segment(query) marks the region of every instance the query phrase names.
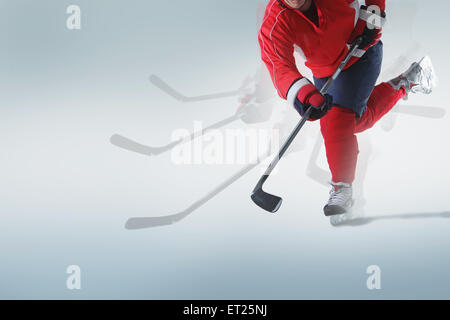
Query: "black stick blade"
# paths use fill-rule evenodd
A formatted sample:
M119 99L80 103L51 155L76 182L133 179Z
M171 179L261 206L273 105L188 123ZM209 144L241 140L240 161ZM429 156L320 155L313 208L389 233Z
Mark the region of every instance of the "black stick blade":
M251 196L251 198L256 205L265 210L269 212L273 213L277 212L280 207L282 203L282 198L270 194L265 192L261 189L256 189Z

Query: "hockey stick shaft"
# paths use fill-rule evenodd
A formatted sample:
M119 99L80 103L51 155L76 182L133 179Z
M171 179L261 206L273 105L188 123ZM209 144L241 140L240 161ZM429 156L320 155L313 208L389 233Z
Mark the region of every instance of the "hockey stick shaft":
M241 119L242 115L233 115L201 130L190 134L186 138L174 141L164 146L158 147L152 147L147 145L141 144L135 141L121 135L115 134L110 138L110 142L114 145L121 148L126 150L144 155L153 156L159 155L172 149L181 144L189 142L203 135L209 131L214 129L218 129L237 120Z
M446 111L444 108L424 106L410 105L400 105L396 107L398 108L393 109L393 112L397 113L406 114L410 115L424 117L424 118L439 119L445 117L446 113Z
M209 100L217 99L234 96L238 95L243 92L243 88L236 90L218 93L198 96L189 97L182 94L169 85L156 75L151 75L149 79L151 83L152 83L157 87L175 99L182 102L195 102Z

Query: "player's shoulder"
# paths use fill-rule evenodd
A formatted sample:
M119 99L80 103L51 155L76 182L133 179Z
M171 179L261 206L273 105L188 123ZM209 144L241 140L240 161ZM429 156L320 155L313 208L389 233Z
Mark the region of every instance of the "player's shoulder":
M286 18L289 10L280 3L279 0L270 0L266 7L264 17L261 25L261 29L264 29L271 28L277 23Z

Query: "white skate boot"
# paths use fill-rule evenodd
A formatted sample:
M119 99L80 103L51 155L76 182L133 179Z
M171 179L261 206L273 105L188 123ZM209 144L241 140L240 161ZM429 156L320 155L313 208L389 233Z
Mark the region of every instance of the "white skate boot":
M351 208L353 204L352 191L352 187L350 184L339 182L341 183L335 183L331 182L332 188L330 192L330 196L328 202L324 208L324 212L325 216L329 216L340 215L348 212L350 208Z
M395 90L399 90L402 86L406 89L407 93L407 97L409 93L417 93L430 94L432 91L434 86L436 86L437 79L435 73L431 60L428 56L424 56L418 63L416 62L413 63L408 70L396 78L388 82Z

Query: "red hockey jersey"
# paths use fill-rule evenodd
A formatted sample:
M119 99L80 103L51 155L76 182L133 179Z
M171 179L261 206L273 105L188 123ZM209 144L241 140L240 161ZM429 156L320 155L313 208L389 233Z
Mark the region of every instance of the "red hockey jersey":
M356 0L313 0L317 8L318 20L318 26L307 18L300 10L293 9L282 0L269 0L259 34L259 41L262 59L267 66L279 95L283 98L288 99L288 92L291 88L295 90L294 85L302 76L297 69L294 56L294 45L298 46L304 53L306 60L306 66L311 69L314 76L319 78L332 75L342 60L349 52L348 42L354 29L357 18L357 10L361 4ZM385 0L366 0L367 5L378 5L383 12L385 9ZM348 63L347 68L357 61L356 56ZM289 92L291 97L298 92Z

